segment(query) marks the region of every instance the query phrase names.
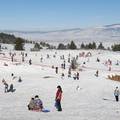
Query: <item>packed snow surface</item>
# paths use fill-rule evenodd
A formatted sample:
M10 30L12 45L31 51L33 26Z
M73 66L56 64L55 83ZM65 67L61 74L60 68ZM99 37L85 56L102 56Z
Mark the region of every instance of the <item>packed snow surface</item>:
M100 51L72 50L74 51L67 50L63 50L59 51L55 50L42 50L39 52L27 52L27 57L25 57L25 62L22 62L21 52L12 51L12 53L16 52L16 56L14 58L14 62L11 62L11 59L9 51L2 51L0 55L0 81L1 79L0 86L0 120L120 120L120 102L116 102L113 93L116 86L120 87L120 83L116 81L112 81L107 79L108 75L116 74L120 75L120 53L108 51ZM45 108L51 111L47 113L28 111L27 106L31 98L35 96L35 95L39 95L40 98L43 102ZM61 103L62 107L62 112L58 112L54 106L55 102L55 96L57 88L56 89L57 85L61 85L63 91L63 95ZM78 54L78 67L76 70L72 70L72 77L68 79L68 69L70 65L68 62L68 57L70 53L70 60ZM10 92L4 94L4 86L2 82L3 77L10 86L12 82L16 91L12 93ZM91 52L92 56L88 57L80 57L79 54L83 52L87 53ZM64 55L66 64L66 69L61 69L61 64L65 61L59 57ZM112 62L111 71L108 71L109 65L104 64L109 58ZM79 72L80 76L80 80L74 80L73 77L75 72ZM55 69L51 66L58 67L58 74L55 73ZM94 75L97 69L99 72L99 76L97 77ZM22 83L17 82L20 75L22 79ZM33 61L31 66L28 62L30 58ZM65 73L65 78L61 78L61 73ZM96 62L96 58L100 58L100 62ZM14 75L14 80L11 74L13 73ZM49 54L49 58L47 58L47 54ZM119 65L115 64L119 61ZM78 87L79 85L79 89L75 89ZM43 61L40 59L43 58ZM3 65L7 64L8 66Z

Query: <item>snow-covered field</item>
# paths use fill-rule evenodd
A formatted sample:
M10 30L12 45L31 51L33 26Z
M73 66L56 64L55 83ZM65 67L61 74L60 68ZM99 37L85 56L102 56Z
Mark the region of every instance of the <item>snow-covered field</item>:
M11 59L8 51L4 51L5 55L0 54L0 81L1 79L0 86L0 120L120 120L120 102L116 102L114 98L114 94L113 93L116 86L120 87L120 83L113 81L107 79L107 76L113 74L120 74L120 53L107 51L90 51L93 55L90 57L78 57L78 61L79 67L76 71L72 71L72 77L68 79L68 69L70 65L68 62L68 54L70 54L71 58L76 56L83 52L87 53L89 51L82 50L78 50L72 51L68 50L64 51L50 50L43 50L39 52L27 52L28 57L25 57L25 62L21 62L22 58L20 52L12 51L12 53L16 52L15 62L11 62ZM37 112L28 111L27 106L31 98L35 96L35 95L39 95L44 104L44 108L51 110L49 113ZM63 111L59 112L54 108L55 100L55 94L57 89L57 85L61 85L63 90L63 97L61 102ZM10 86L12 82L16 91L14 92L4 93L4 86L2 82L3 77ZM111 65L112 70L108 72L108 67L104 64L107 59L112 60L112 67ZM60 60L60 56L65 55L66 66L65 70L61 68L61 64L62 64L64 60ZM80 75L80 80L74 80L73 75L78 71ZM58 74L55 73L55 69L52 68L52 66L59 67ZM96 70L99 70L99 78L94 75L95 74ZM17 82L20 75L23 81L21 83ZM32 61L32 65L29 65L28 61L31 57ZM61 78L61 73L65 73L65 78ZM15 78L13 81L11 74L14 73ZM100 60L100 62L96 62L97 56ZM47 59L47 54L49 54L51 58ZM39 61L42 56L43 58L43 62ZM117 60L119 61L119 65L116 65ZM4 63L8 64L8 66L4 66ZM79 86L78 91L75 87ZM87 63L83 65L83 62ZM102 100L105 98L106 100Z

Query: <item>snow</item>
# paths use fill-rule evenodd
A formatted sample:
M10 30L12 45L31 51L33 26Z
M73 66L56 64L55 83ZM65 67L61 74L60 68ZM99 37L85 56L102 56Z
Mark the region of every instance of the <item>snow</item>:
M85 50L58 50L60 51L54 50L42 50L39 52L34 52L24 51L29 55L25 59L24 63L21 62L21 52L15 51L11 51L16 53L15 60L17 61L12 63L9 55L9 51L5 51L1 52L6 54L4 55L0 54L0 81L4 78L7 82L9 84L13 83L14 87L17 90L13 93L9 92L10 93L4 93L4 86L1 81L0 86L0 120L106 120L119 120L120 114L120 102L116 102L114 97L113 92L116 86L120 87L120 83L115 81L107 80L107 76L111 74L120 74L120 65L115 65L118 59L120 61L120 53L109 51L91 50L92 55L93 56L89 57L89 63L88 61L88 57L79 57L78 60L79 67L82 71L77 70L75 71L72 71L72 76L76 71L80 73L80 80L73 80L73 78L67 78L68 69L70 64L67 61L69 52L71 54L71 58L77 55L82 52L85 52L85 54L89 51ZM43 102L45 108L51 111L48 113L36 112L28 111L27 106L30 100L30 98L34 96L38 94ZM54 106L55 102L55 94L57 89L57 85L61 85L63 90L63 97L61 102L63 111L61 112L56 111ZM59 59L61 55L65 55L66 63L66 69L64 70L60 67L63 62L64 61ZM104 64L107 59L112 60L112 70L108 72L108 67ZM52 69L52 65L59 67L59 73L57 74L55 73L55 69ZM99 78L94 75L95 74L96 70L99 70ZM21 83L17 82L20 75L23 81ZM28 61L31 57L32 61L32 65L28 65ZM13 72L16 77L13 81L11 74ZM65 73L65 78L61 79L61 73ZM97 56L100 60L100 63L96 62ZM47 59L47 54L50 54L50 59ZM43 62L40 62L41 55L43 58ZM8 64L8 66L3 66L4 63ZM84 61L87 63L83 66ZM57 55L54 59L53 55ZM107 99L109 100L103 100L103 98ZM80 88L77 90L77 86Z

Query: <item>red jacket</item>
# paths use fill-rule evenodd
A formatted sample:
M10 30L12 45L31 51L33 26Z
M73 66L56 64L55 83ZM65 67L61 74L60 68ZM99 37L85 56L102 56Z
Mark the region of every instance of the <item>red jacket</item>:
M57 89L56 96L56 100L60 100L61 102L62 95L62 91L58 90Z

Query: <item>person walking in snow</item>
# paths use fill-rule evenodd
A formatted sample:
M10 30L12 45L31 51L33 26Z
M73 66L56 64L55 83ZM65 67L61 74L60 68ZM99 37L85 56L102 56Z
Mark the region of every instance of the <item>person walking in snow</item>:
M56 93L55 100L55 107L56 107L58 111L62 111L61 105L62 93L63 92L61 86L57 86L57 90L58 89Z
M114 95L117 102L119 101L119 98L120 92L117 86L114 91Z

